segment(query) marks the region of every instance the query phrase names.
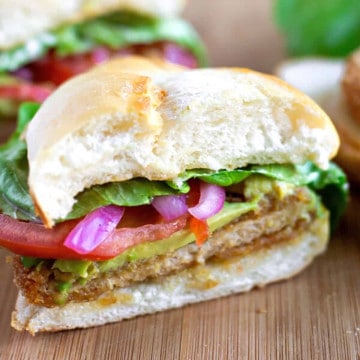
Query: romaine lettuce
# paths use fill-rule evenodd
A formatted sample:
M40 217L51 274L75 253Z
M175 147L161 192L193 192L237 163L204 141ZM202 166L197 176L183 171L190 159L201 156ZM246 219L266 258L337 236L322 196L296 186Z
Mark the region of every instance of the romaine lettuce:
M18 123L15 131L6 143L0 147L0 211L14 218L25 220L35 220L36 218L34 211L34 207L28 189L27 180L28 172L27 151L25 142L21 137L23 131L38 109L40 105L33 103L24 103L19 110Z

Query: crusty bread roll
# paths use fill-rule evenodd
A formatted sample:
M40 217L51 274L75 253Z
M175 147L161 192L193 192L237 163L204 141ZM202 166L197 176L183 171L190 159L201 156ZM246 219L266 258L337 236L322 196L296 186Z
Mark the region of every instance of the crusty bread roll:
M327 113L331 118L338 131L341 141L341 145L336 160L347 173L351 181L356 182L360 182L360 174L358 170L360 163L360 126L351 113L342 88L342 83L346 67L345 61L341 60L321 58L302 58L287 61L279 65L275 72L278 76L307 94L313 98Z
M210 262L183 270L182 272L155 280L109 291L96 300L82 303L70 303L62 307L55 307L49 308L28 303L25 297L20 293L17 301L16 308L12 315L12 326L18 330L26 330L33 334L44 331L56 331L68 329L96 326L142 315L170 309L193 303L221 297L231 294L248 291L257 286L263 286L268 283L291 277L298 273L312 261L314 257L325 250L328 237L328 217L323 217L314 221L310 228L286 242L262 248L245 256L231 258L224 262Z
M73 0L40 0L32 1L16 0L10 1L0 0L0 49L5 50L26 41L34 36L58 27L61 25L77 22L105 14L113 11L124 10L128 10L151 15L168 17L177 15L181 12L184 6L185 0L97 0L93 1Z
M75 202L74 197L84 189L96 184L142 177L152 180L163 180L174 179L186 169L203 168L215 170L237 168L250 164L285 163L302 163L310 159L322 167L326 167L330 158L336 154L339 144L338 136L331 122L322 110L306 96L276 78L245 69L226 68L179 71L179 67L168 65L165 71L150 61L139 69L138 62L134 62L135 70L124 73L123 67L112 62L71 80L62 86L45 102L29 125L26 136L30 169L29 180L30 191L37 208L47 226L51 227L56 219L65 217ZM106 71L106 66L111 67L112 71Z

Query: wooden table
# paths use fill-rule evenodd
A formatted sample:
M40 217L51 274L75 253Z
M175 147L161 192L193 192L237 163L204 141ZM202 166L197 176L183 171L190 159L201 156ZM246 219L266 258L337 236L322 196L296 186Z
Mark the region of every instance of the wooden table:
M16 290L13 284L10 266L5 263L5 252L0 250L0 277L1 281L0 300L0 360L85 359L247 359L360 359L360 220L360 195L353 192L351 203L346 216L330 243L328 251L317 259L309 268L295 278L244 294L233 296L162 313L139 318L97 328L49 334L40 334L34 337L26 333L19 333L9 327L10 319L16 296ZM270 20L270 0L226 0L222 1L194 0L185 15L191 19L209 45L211 62L215 65L239 65L269 72L284 56L281 40ZM0 125L0 137L4 138L11 126L7 123Z

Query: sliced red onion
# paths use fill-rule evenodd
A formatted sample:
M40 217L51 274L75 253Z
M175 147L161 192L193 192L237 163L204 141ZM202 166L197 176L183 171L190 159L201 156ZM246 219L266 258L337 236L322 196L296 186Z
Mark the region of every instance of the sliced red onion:
M116 228L124 213L124 209L125 208L113 205L108 205L97 209L88 214L83 220L79 222L69 234L65 240L64 245L69 248L80 254L86 254L91 252L101 244Z
M93 50L92 55L93 60L95 64L101 63L109 59L111 55L110 50L104 47L100 47Z
M188 67L189 68L195 68L198 66L196 58L188 51L185 49L176 44L170 43L166 43L164 46L163 50L165 59L170 62Z
M186 195L167 195L165 196L158 196L153 199L152 202L153 207L160 213L165 220L169 221L173 220L186 213L188 209L186 202Z
M32 81L32 74L31 70L25 67L24 67L12 72L12 74L21 79L27 81Z
M30 101L43 102L51 93L53 90L45 86L26 83L21 82L10 85L0 85L0 98L4 98L17 100L24 101Z
M225 199L225 189L219 186L212 184L201 182L200 187L200 198L199 203L195 206L188 209L188 211L191 215L200 220L205 220L216 214L223 208Z

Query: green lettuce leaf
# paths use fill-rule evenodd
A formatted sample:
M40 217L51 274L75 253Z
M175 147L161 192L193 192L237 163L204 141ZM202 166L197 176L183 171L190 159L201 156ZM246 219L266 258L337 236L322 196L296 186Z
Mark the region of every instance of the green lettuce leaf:
M153 197L158 196L180 193L168 186L165 182L157 181L152 181L142 178L136 178L123 182L108 183L101 185L96 185L84 191L77 196L77 200L70 214L68 214L66 218L67 220L81 217L101 206L112 204L120 206L137 206L139 205L150 204Z
M3 213L15 218L25 220L36 220L33 203L29 194L27 183L28 171L27 154L27 150L25 142L21 137L24 130L28 123L33 117L40 106L35 103L25 103L20 106L17 128L7 142L0 147L0 209Z
M115 49L133 44L137 44L150 43L160 41L172 41L189 50L196 56L201 66L206 65L206 56L205 49L195 30L186 21L176 18L152 18L147 16L126 12L118 13L90 20L79 24L70 25L54 31L39 35L22 45L16 47L8 51L4 51L0 53L0 71L13 71L26 64L41 57L50 49L54 49L59 56L65 56L85 52L90 50L98 46L105 45Z
M340 57L348 55L351 51L360 46L360 0L276 0L274 6L274 17L285 38L289 54L294 56L313 55L333 56Z
M330 210L330 217L331 231L334 231L342 214L343 214L348 203L349 197L349 185L345 174L340 167L339 167L334 163L330 163L328 170L321 170L312 163L308 161L305 165L297 166L297 169L302 176L306 177L308 186L320 196L323 204Z
M169 186L180 191L185 192L189 190L188 180L192 178L198 178L206 182L215 184L221 186L228 186L239 183L251 175L260 174L277 180L287 182L299 186L307 186L320 196L323 204L329 209L331 218L331 227L333 231L341 215L344 211L348 202L348 197L349 191L347 178L345 174L336 164L331 162L327 170L321 169L311 162L308 162L302 165L294 165L275 164L265 165L252 165L242 169L237 169L229 171L221 170L217 172L213 172L206 170L190 170L181 175L176 182L168 182Z

